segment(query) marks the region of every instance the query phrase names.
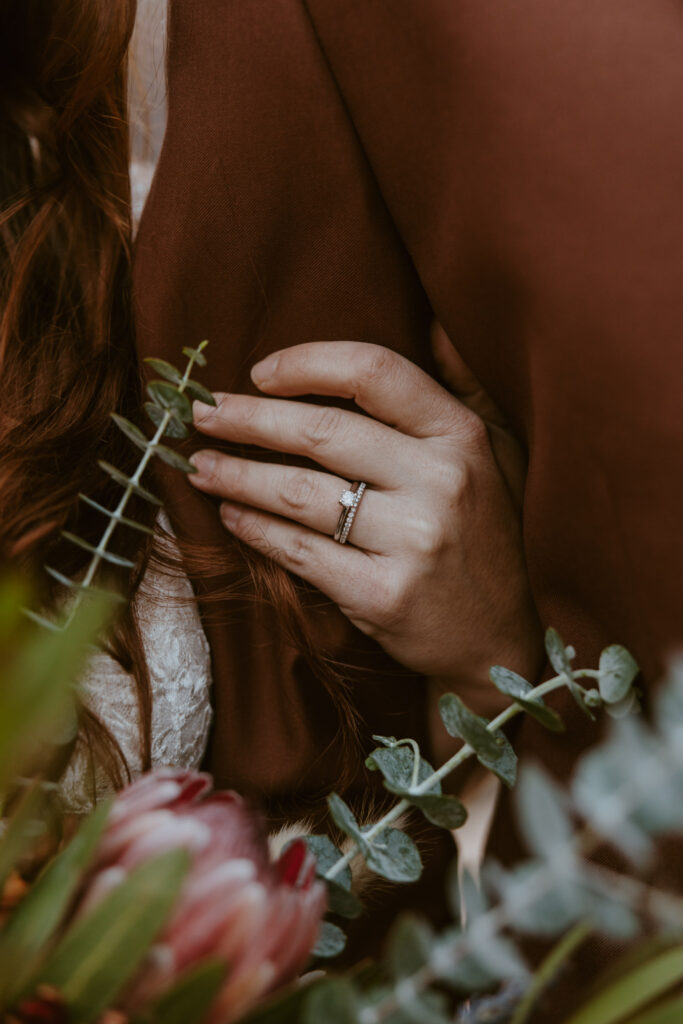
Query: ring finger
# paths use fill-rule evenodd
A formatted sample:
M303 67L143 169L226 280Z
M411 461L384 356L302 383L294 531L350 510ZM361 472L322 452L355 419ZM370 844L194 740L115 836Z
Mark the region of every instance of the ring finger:
M328 536L333 536L342 507L338 502L342 492L350 487L349 482L337 476L309 469L257 462L212 451L202 451L193 455L191 461L199 471L188 478L201 490L290 519ZM355 546L377 554L385 554L387 538L395 539L400 520L393 513L393 503L390 496L369 487L357 509L352 528L352 541Z

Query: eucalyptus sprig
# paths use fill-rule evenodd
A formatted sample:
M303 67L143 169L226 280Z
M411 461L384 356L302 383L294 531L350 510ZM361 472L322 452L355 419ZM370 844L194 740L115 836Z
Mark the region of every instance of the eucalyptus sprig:
M638 700L633 683L640 669L626 648L614 644L602 652L598 669L573 669L574 648L566 647L556 630L548 629L545 640L548 657L557 675L535 687L521 676L501 666L491 667L490 678L496 688L514 701L491 722L475 714L453 693L443 695L438 705L442 721L449 734L464 741L464 745L436 771L422 756L415 740L373 736L380 744L365 761L368 768L382 772L385 789L400 798L375 824L362 827L345 801L334 792L327 801L334 824L352 841L344 854L325 836L312 836L307 840L318 861L318 872L328 885L330 911L341 916L355 917L361 910L351 891L351 862L361 857L373 872L393 882L415 883L422 873L421 857L415 843L404 831L390 827L402 814L415 807L433 824L450 830L460 828L468 818L466 808L456 796L443 794L440 782L473 756L510 788L515 784L518 758L501 728L523 711L552 731L564 731L562 718L544 703L544 697L558 689L567 688L583 712L594 719L593 709L604 706L615 717L627 713ZM317 951L319 955L334 956L344 948L344 936L341 929L327 921ZM595 681L598 686L587 689L577 680L587 678Z
M79 499L105 516L109 522L96 546L71 532L61 531L64 539L89 553L91 558L82 578L75 581L49 566L45 569L52 578L76 595L63 622L56 623L39 614L29 611L30 617L49 629L64 629L72 623L85 596L99 591L94 582L103 562L121 568L134 569L134 562L109 550L109 545L117 528L122 525L147 534L154 533L149 526L124 515L130 500L135 495L156 506L162 506L162 501L140 482L153 456L185 473L194 473L195 469L189 461L177 451L161 443L163 437L178 439L189 436L186 424L192 423L191 399L197 399L209 405L216 405L211 392L190 377L195 365L206 366L205 350L209 341L203 341L195 348L185 347L182 353L189 358L184 373L168 362L153 357L144 361L163 378L150 381L147 386L149 400L143 407L156 430L149 439L138 426L116 413L111 414L113 421L129 440L143 452L131 477L106 461L99 461L98 466L124 490L115 509L110 510L84 493L79 494ZM125 602L125 598L113 591L105 591L111 599Z
M604 1024L627 1019L672 988L683 978L683 898L589 859L605 841L640 867L653 854L655 837L683 830L683 665L675 666L655 700L652 726L633 716L614 723L609 739L580 758L567 793L539 765L524 766L516 792L519 824L533 857L509 869L493 863L484 866L482 890L466 874L461 885L453 872L449 896L456 924L436 934L426 922L407 914L392 929L380 977L333 978L316 986L310 993L302 1020L307 1024L330 1019L337 1024L380 1024L391 1021L445 1024L453 1019L450 999L443 990L471 994L505 981L518 1003L513 1024L526 1024L535 999L551 980L562 959L594 930L621 940L638 935L643 917L669 940L646 961L638 961L634 975L610 974L608 985L568 1020L566 1024ZM528 935L566 935L541 968L539 980L529 986L529 972L510 931ZM612 648L602 655L602 689L616 697L614 666L621 675L627 663ZM677 995L662 1008L661 1023L678 1020L683 1001ZM490 1020L490 1008L483 1002L481 1018L474 1007L465 1017L470 1022ZM553 1019L564 1019L559 1008ZM529 995L519 1001L526 985Z

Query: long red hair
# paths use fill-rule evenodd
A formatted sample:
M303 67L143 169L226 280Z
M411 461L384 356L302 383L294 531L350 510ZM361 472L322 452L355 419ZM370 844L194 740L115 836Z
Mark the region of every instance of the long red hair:
M96 468L101 458L130 473L136 464L136 452L110 420L112 410L140 422L141 386L132 326L130 294L131 222L127 101L127 53L136 13L136 0L5 0L0 11L0 369L4 396L0 409L0 557L20 563L44 584L43 603L54 606L62 597L40 568L47 563L72 577L84 569L88 556L59 538L65 528L96 544L106 521L78 499L84 492L111 508L121 494L117 486ZM342 735L355 747L355 716L342 679L312 646L294 582L275 566L226 544L226 550L206 552L194 544L183 553L194 576L229 571L252 582L254 595L275 602L291 641L317 666L321 680L339 711ZM111 654L135 677L139 701L143 768L151 764L151 694L147 670L132 606L117 621L110 639ZM126 761L103 723L83 707L81 737L118 787L127 779ZM115 549L137 563L134 573L109 570L115 584L133 595L150 557L150 544L141 544L141 533L124 529L117 531ZM151 525L155 509L138 502L132 516Z

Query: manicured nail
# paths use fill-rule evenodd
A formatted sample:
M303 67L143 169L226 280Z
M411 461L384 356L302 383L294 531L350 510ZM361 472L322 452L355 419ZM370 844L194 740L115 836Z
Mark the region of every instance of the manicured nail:
M252 368L251 373L252 381L259 387L266 385L276 372L280 358L279 354L273 354L258 363Z
M195 467L196 472L189 477L193 483L199 483L204 482L212 475L216 460L215 453L208 451L202 451L193 454L188 461Z
M240 514L239 509L228 503L221 503L220 510L221 518L225 526L230 529L234 529L238 522Z
M192 407L193 419L195 423L199 423L206 419L208 419L215 414L216 408L198 400L194 400Z

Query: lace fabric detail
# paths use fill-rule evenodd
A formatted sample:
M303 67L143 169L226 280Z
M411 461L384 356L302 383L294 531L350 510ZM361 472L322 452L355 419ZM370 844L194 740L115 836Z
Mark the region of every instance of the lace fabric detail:
M134 606L149 672L152 696L152 767L167 766L197 768L203 758L212 717L210 698L211 684L210 654L189 580L185 575L158 568L151 564L136 596ZM133 678L107 653L98 653L91 658L81 685L85 702L107 727L119 743L134 778L142 772L138 703ZM78 747L60 783L65 808L69 813L86 814L93 806L93 781L86 750ZM112 791L104 772L96 772L94 783L98 800ZM162 515L159 522L167 532L171 527Z

